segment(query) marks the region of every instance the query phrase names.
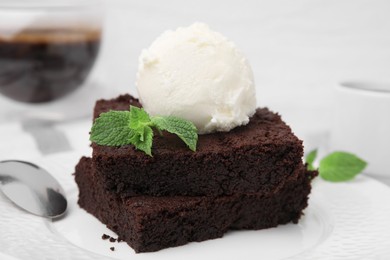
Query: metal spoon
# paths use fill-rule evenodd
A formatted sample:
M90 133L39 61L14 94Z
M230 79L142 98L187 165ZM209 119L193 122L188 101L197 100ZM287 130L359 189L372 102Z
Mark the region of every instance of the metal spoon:
M6 161L0 161L0 187L5 195L7 197L19 207L33 214L44 217L51 218L59 217L65 213L67 206L67 201L62 188L58 182L45 170L34 164L25 161L10 160Z

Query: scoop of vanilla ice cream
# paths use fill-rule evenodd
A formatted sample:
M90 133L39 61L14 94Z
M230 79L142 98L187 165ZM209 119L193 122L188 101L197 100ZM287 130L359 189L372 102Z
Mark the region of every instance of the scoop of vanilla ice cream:
M213 31L206 25L199 22L185 28L179 28L175 31L166 31L152 43L148 49L142 51L140 56L136 84L139 96L144 109L151 115L172 115L192 121L197 127L200 134L209 133L217 131L228 131L238 126L248 124L250 116L254 114L256 107L256 101L255 88L252 70L247 60L232 42L226 39L222 34Z

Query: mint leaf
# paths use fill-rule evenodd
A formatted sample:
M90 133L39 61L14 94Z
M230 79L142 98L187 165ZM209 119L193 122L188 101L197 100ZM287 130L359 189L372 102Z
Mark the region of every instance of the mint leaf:
M142 108L139 108L134 106L130 106L130 127L133 129L137 129L145 126L150 124L151 120L149 116L146 111Z
M129 111L111 111L101 114L95 121L91 129L90 140L100 145L115 146L121 146L130 144L134 145L136 149L140 150L151 156L152 143L154 134L153 134L152 126L160 132L164 130L177 135L188 145L191 150L195 151L198 138L197 130L194 124L186 120L171 116L165 117L164 116L150 117L146 111L142 108L131 106Z
M305 162L306 160L308 170L312 170L311 171L315 170L315 168L313 164L317 156L317 154L318 150L316 149L311 151L310 151L305 158Z
M110 111L102 114L96 120L92 127L91 131L90 140L100 145L116 146L120 146L124 145L129 144L130 140L134 135L134 131L129 128L130 116L129 112L125 111Z
M196 126L192 122L185 120L172 116L163 117L161 116L156 116L151 118L153 124L156 128L160 130L164 130L177 135L181 139L183 140L192 151L196 151L196 146L198 138Z
M336 182L346 181L354 178L358 174L363 171L367 164L366 162L355 155L350 153L344 152L333 152L325 157L320 161L319 172L320 176L327 181Z
M149 116L143 108L139 108L134 106L130 106L130 121L129 126L138 136L139 134L139 139L140 141L144 141L145 135L144 137L145 130L143 129L151 124L151 120Z
M153 136L153 131L151 127L147 127L143 128L143 134L141 135L137 134L132 137L131 140L131 144L133 144L136 148L137 149L142 151L146 153L147 155L152 156L152 152L151 152ZM142 135L142 140L141 138Z

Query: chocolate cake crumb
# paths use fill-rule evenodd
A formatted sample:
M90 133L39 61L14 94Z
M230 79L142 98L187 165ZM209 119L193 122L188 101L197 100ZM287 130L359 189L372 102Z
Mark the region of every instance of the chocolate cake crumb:
M196 153L190 151L177 136L166 133L161 136L156 136L153 141L153 157L148 156L129 145L118 147L104 146L93 144L93 158L82 157L76 168L75 179L79 189L78 205L96 217L117 235L117 239L105 234L101 238L113 242L125 241L136 253L157 251L168 247L179 246L194 241L198 242L222 237L228 230L250 229L255 230L273 227L291 222L297 223L307 205L312 180L319 172L308 170L302 162L303 150L302 142L292 132L289 126L284 123L278 115L265 108L258 108L248 124L226 132L213 133L199 136ZM94 118L110 110L128 110L129 105L142 107L138 100L129 95L124 95L112 100L99 100L95 105ZM109 247L113 252L116 247Z
M302 163L288 179L276 190L261 193L235 194L231 196L209 197L192 197L186 196L164 197L139 196L127 198L122 198L116 194L108 191L104 188L102 176L99 176L90 158L83 157L76 167L76 181L79 187L80 193L78 202L80 206L93 215L122 238L137 252L152 252L169 247L178 246L194 241L198 242L221 237L229 230L250 229L256 230L273 227L290 222L296 223L302 214L302 210L306 208L311 186L311 179L318 173L308 171ZM176 230L184 230L185 236L178 232L171 233ZM93 192L90 187L94 187Z
M133 145L128 145L120 147L104 146L93 143L93 164L104 183L105 189L122 197L146 196L145 195L162 197L183 196L202 196L215 197L223 195L254 193L260 193L275 189L293 174L294 169L302 164L303 149L302 142L292 132L290 127L283 122L280 116L265 108L259 108L251 118L249 123L244 126L237 127L228 132L221 132L199 135L196 153L192 152L177 136L166 133L162 136L156 135L153 140L153 158L135 149ZM138 100L129 95L125 95L113 100L101 100L97 102L94 111L94 119L102 113L111 110L128 110L130 105L140 107L141 105Z
M104 240L106 240L110 238L110 236L106 234L103 234L101 238Z

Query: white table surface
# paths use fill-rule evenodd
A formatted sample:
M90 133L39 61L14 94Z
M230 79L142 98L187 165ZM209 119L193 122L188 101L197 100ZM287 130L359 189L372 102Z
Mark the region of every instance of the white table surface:
M304 141L306 151L319 147L325 147L332 119L332 87L340 81L352 79L362 79L390 81L390 1L384 0L275 0L251 0L247 1L229 0L211 1L207 0L191 1L168 0L162 1L106 0L107 10L107 17L105 25L105 39L99 60L90 78L108 91L105 97L114 96L118 93L127 93L136 94L134 83L138 56L141 50L148 45L164 30L188 25L196 21L206 22L214 29L221 32L236 43L251 61L256 81L258 106L267 106L280 113L296 134ZM0 159L29 159L43 155L33 136L23 128L17 118L6 116L15 109L25 108L21 105L0 97ZM91 155L88 138L93 103L89 103L81 110L70 103L68 107L87 116L83 118L53 125L49 127L65 135L71 149L82 155Z

